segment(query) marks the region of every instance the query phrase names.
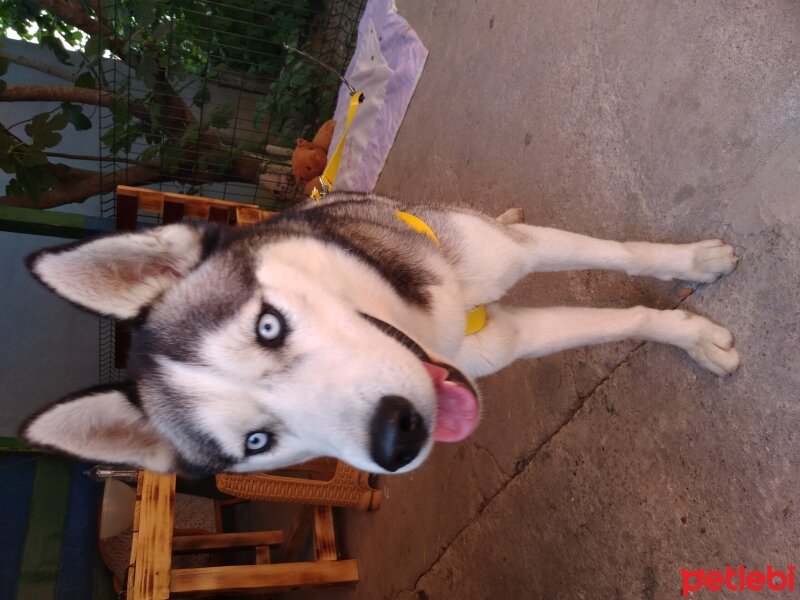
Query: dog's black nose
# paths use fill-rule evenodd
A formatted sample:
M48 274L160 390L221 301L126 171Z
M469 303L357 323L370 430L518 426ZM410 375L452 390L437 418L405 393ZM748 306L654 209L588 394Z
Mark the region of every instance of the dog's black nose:
M428 434L423 417L417 412L409 401L399 396L386 396L381 399L370 424L371 446L371 456L376 463L388 471L393 472L408 464L416 458L426 441Z

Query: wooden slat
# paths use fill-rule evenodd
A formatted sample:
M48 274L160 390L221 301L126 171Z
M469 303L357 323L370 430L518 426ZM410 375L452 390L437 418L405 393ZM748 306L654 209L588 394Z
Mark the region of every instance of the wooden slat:
M275 560L276 563L282 563L296 560L301 550L305 548L307 543L312 536L314 516L313 506L305 505L301 505L301 509L297 513L294 518L288 534L286 542L281 545L277 550Z
M250 225L267 219L277 214L277 212L263 210L259 209L257 210L247 207L241 207L236 209L237 225Z
M181 194L170 192L164 192L164 197L166 201L182 202L201 201L212 205L232 207L245 206L254 208L258 208L258 205L249 203L244 203L213 198Z
M208 220L211 207L211 205L205 202L199 201L188 201L184 204L185 216L187 217L196 218L202 220Z
M209 211L208 220L211 222L215 222L221 224L229 224L230 220L230 209L226 207L209 206Z
M162 216L162 224L171 224L181 222L184 216L185 204L169 201L165 201Z
M120 210L119 205L120 199L126 204L125 209L126 229L135 229L136 224L135 217L131 223L128 214L131 203L135 204L138 211L153 212L163 214L163 223L170 223L179 220L173 217L173 213L203 219L208 219L218 222L230 222L230 216L239 215L236 221L239 225L256 223L275 214L274 212L263 210L257 205L204 197L181 194L128 186L117 186L118 210L118 220ZM221 219L224 213L226 220ZM178 210L177 206L183 207Z
M131 548L131 552L129 562L129 567L134 567L136 563L137 556L138 540L138 532L134 531L132 533ZM132 583L133 579L129 579L129 583Z
M270 554L270 550L269 546L259 546L255 548L255 564L270 564L271 560Z
M141 500L136 544L135 569L133 573L133 582L129 582L128 598L138 600L166 600L169 596L172 543L172 530L174 509L175 476L171 474L159 474L146 471L141 474Z
M246 206L258 208L257 204L248 204L237 202L199 196L182 194L129 186L119 185L117 188L117 197L121 195L138 197L140 203L144 202L147 205L154 205L158 202L168 202L183 203L195 201L202 201L212 205L231 207Z
M210 592L221 590L232 592L277 591L293 587L325 585L340 583L353 583L358 581L358 569L357 560L352 560L254 565L210 567L173 570L170 579L170 591L175 594Z
M336 561L337 555L332 507L328 506L314 506L314 530L315 558L319 561Z
M164 200L163 196L150 194L141 194L138 200L139 209L144 212L149 212L162 213L164 206Z
M129 352L132 339L132 331L130 321L119 321L114 323L114 367L117 369L125 369L127 365L127 361L129 357Z
M258 546L266 546L282 544L283 538L283 531L278 530L274 531L267 531L211 534L178 536L173 537L173 553L203 550L229 548L250 548Z
M138 195L130 193L121 193L117 191L116 218L116 227L117 231L134 231L137 227Z
M164 202L165 194L159 190L155 190L146 188L127 188L131 190L135 190L138 196L140 203L149 204L159 202Z

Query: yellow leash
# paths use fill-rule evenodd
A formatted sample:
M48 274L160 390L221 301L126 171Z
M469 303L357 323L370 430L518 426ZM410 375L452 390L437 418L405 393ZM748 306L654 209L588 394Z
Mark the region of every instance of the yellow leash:
M333 186L337 175L339 166L343 152L345 139L349 130L358 108L365 98L362 92L352 92L344 129L333 154L331 158L319 179L320 189L316 185L312 190L310 196L319 203L322 197L333 190Z

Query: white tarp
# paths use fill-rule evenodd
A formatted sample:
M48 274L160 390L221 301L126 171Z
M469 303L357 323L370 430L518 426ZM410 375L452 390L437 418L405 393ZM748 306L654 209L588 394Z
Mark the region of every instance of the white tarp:
M344 77L357 89L365 94L365 100L359 108L347 136L339 169L334 185L334 190L368 192L373 190L404 117L409 103L423 70L428 52L416 33L398 12L393 0L369 0L359 25L357 47ZM343 85L340 91L334 118L337 123L329 153L330 159L344 128L350 98L348 88Z

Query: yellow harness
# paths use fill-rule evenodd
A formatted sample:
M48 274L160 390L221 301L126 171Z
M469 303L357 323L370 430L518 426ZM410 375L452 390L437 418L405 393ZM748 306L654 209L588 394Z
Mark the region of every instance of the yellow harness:
M427 236L439 247L440 243L434 232L427 223L418 217L408 212L397 210L395 216L417 232ZM465 335L471 335L480 331L486 326L486 305L480 305L467 312Z
M339 140L335 150L323 173L319 178L320 188L314 187L311 193L311 197L319 203L323 196L333 190L333 184L336 178L344 146L344 141L357 110L364 98L362 93L352 92L344 130ZM434 232L426 222L411 213L397 210L394 215L415 231L427 236L439 247L440 243ZM466 324L465 335L471 335L480 331L485 327L487 318L485 305L480 305L468 311L466 317Z

